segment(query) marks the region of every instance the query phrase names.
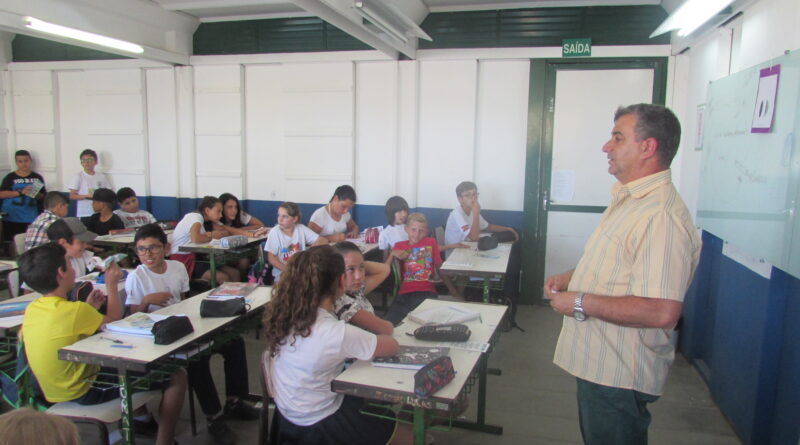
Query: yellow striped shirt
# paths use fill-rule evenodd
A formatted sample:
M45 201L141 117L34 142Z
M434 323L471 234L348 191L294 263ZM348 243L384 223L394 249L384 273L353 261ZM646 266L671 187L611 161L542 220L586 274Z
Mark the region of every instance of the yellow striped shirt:
M586 245L582 256L571 279L568 290L610 296L635 296L682 301L699 260L701 243L689 212L671 181L671 170L666 170L623 185L618 182L612 188L612 200ZM625 327L591 317L582 323L565 316L555 354L554 363L575 376L601 385L634 390L654 395L662 394L669 367L674 360L674 349L669 340L670 330Z

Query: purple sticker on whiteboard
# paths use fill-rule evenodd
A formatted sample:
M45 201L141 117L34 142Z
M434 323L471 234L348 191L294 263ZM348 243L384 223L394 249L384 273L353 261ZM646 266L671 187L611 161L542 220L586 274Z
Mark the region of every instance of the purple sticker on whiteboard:
M758 89L757 94L751 129L751 133L766 133L770 132L773 124L775 111L780 70L780 65L776 65L771 67L760 70Z

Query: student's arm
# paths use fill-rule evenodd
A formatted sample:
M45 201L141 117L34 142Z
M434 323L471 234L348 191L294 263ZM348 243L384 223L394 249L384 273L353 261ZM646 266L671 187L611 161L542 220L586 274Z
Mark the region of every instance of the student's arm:
M276 255L271 252L267 252L268 257L267 258L268 263L279 270L283 271L286 269L286 265L281 262Z
M391 271L391 268L387 264L369 261L364 261L365 271L365 285L364 294L371 292L376 288L384 281Z
M200 222L196 222L191 226L190 231L190 235L192 243L205 243L209 242L214 239L218 239L225 236L225 232L216 229L211 232L202 233L200 232L202 225Z
M399 349L399 345L397 341L392 337L388 335L377 335L377 343L374 355L373 357L389 357L397 354Z
M17 191L12 190L13 182L10 177L10 173L4 177L0 186L0 199L5 199L18 197L23 190Z
M452 244L442 245L437 245L440 251L453 249L458 248L468 248L471 246L461 243L456 243Z
M312 243L312 246L315 246L326 245L330 243L328 238L323 236L318 236L316 240Z
M69 199L72 200L82 200L91 198L91 195L82 195L78 194L77 190L73 189L69 189Z
M109 323L120 319L123 312L122 311L121 303L118 290L119 281L122 275L122 271L116 263L112 263L105 271L105 275L107 298L107 310L103 320L103 324Z
M355 222L352 218L348 220L346 228L346 237L349 238L358 238L359 234L359 230L358 226Z
M361 309L352 316L349 321L352 324L377 335L387 335L391 336L393 332L393 326L391 322L382 319L367 310Z
M435 267L437 275L441 278L442 282L444 283L451 295L455 298L463 301L464 298L459 292L453 283L449 275L441 273L439 265L436 265Z
M172 294L168 292L158 292L145 295L140 303L132 305L128 305L131 313L144 312L148 312L149 305L165 306L167 302L172 296Z
M307 226L308 227L313 231L318 234L320 234L322 230L322 228L314 222L310 220Z
M242 227L242 229L249 230L255 230L266 226L259 219L252 215L250 215L251 218L249 222L246 226Z
M230 226L223 226L219 229L227 232L231 235L240 235L248 237L252 237L252 232L251 232L245 228L237 228Z
M471 221L470 229L467 235L467 239L471 241L478 241L480 236L480 205L476 197L476 199L473 202L470 215Z

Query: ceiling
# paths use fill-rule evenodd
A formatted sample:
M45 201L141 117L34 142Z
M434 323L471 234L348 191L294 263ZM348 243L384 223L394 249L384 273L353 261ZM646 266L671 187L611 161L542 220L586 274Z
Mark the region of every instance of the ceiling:
M195 17L204 22L290 17L314 15L304 9L295 2L290 0L152 0L166 10L181 12ZM430 12L439 12L549 7L599 6L660 4L661 0L494 0L413 0L419 3ZM341 2L331 0L325 3L335 4ZM406 2L411 0L395 0L395 3Z

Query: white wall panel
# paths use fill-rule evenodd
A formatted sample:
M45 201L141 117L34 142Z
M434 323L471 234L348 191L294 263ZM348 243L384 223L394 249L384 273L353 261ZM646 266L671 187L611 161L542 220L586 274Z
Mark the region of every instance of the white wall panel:
M56 73L58 86L59 144L61 153L59 168L63 182L61 189L65 192L69 184L76 173L82 170L80 164L79 155L82 150L88 147L88 140L86 115L83 111L85 103L85 90L84 73L80 71L65 71ZM102 170L104 166L105 156L100 152L98 170ZM116 183L112 177L112 182Z
M347 183L351 181L353 176L352 155L352 143L350 138L297 137L285 138L284 144L287 154L283 168L285 177L297 180L307 179L316 181L324 180ZM333 193L332 189L324 192L329 195Z
M195 96L195 113L196 117L195 126L197 135L239 135L241 132L241 97L239 92L233 93L204 93L198 92Z
M143 119L142 97L140 91L135 94L119 93L120 94L104 93L99 94L89 90L85 103L88 127L87 131L91 134L112 134L127 135L134 134L141 135L143 130Z
M384 205L388 197L397 193L396 175L397 147L397 80L398 64L394 61L386 62L361 62L356 65L356 166L355 184L360 204Z
M15 122L16 130L21 133L53 133L53 98L48 92L47 94L27 95L14 95Z
M246 199L267 200L282 200L284 196L285 181L283 179L284 154L283 141L283 119L284 115L281 111L282 79L281 65L246 66L245 83L246 153Z
M52 72L48 70L33 70L35 71L11 72L14 94L24 95L39 94L51 94L53 85L52 82Z
M158 196L178 196L180 171L179 166L177 142L177 115L175 77L174 68L152 69L146 70L147 114L147 122L149 187L142 190L136 190L137 194L142 194Z
M55 138L55 122L53 90L53 79L50 71L41 70L24 73L15 72L7 73L9 88L13 88L7 96L11 101L13 112L10 121L14 127L9 129L13 135L14 144L6 149L7 156L3 156L3 163L7 163L9 170L13 170L15 166L13 158L13 154L16 150L25 149L31 152L34 163L34 169L44 176L47 186L51 188L56 188L60 186L56 170L57 156Z
M417 185L418 171L417 166L419 149L418 145L419 137L419 122L418 117L419 107L419 61L400 61L398 65L398 93L397 138L398 154L394 170L397 184L397 194L405 198L411 208L417 207Z
M519 211L523 210L527 134L529 67L529 61L497 61L479 61L479 74L475 179L481 194L481 205L488 209Z
M195 145L193 70L191 66L175 67L176 81L177 132L178 148L178 159L179 197L195 197L197 193L196 184Z
M234 175L241 178L241 138L238 136L234 136L216 135L218 136L208 136L198 137L196 142L197 152L196 164L198 177L203 176L214 176L218 174L222 176ZM224 193L221 190L219 194Z
M462 61L434 61L420 62L419 143L418 184L418 205L425 207L451 208L455 203L454 192L457 183L474 178L476 96L477 82L477 60L464 60Z

